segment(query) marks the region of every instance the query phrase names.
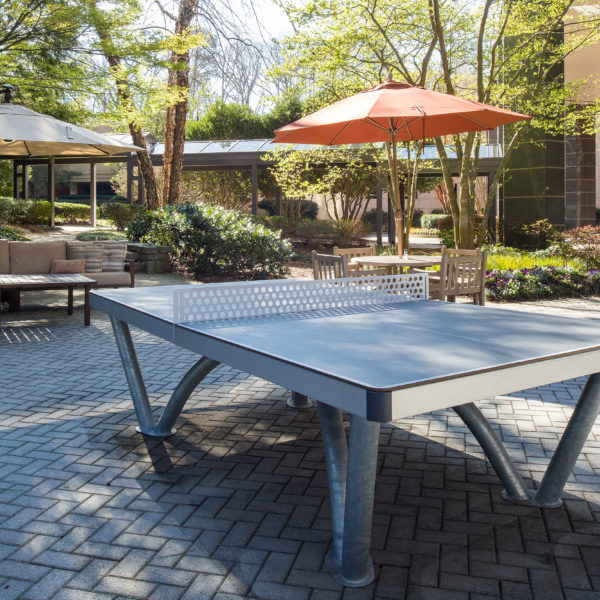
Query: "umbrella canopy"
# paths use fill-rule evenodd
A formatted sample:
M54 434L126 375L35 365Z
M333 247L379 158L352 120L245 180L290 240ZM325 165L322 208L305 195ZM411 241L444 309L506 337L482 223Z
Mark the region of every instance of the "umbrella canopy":
M41 114L19 105L6 102L0 105L0 155L13 157L104 156L145 150L136 146L124 143L107 135L102 135L78 126L66 123L50 116Z
M389 78L386 82L342 100L276 130L274 142L331 145L383 142L391 142L392 154L389 161L392 189L398 226L398 252L402 254L404 243L403 214L399 189L397 142L424 140L430 138L459 133L493 129L501 125L530 118L525 115L447 94L432 91L404 83L396 82Z
M381 84L342 100L276 130L274 142L285 143L302 143L328 145L381 142L412 141L458 133L493 129L501 125L529 118L525 115L466 99L425 89L407 84L389 80Z

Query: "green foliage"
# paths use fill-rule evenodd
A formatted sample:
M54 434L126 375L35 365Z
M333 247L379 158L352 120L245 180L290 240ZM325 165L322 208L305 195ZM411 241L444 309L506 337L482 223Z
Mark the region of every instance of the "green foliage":
M570 259L575 259L581 261L587 269L595 269L600 268L600 227L586 226L566 231L564 234L564 243L559 243L558 253Z
M127 227L131 238L140 241L169 246L173 249L173 256L178 266L196 278L213 275L219 275L251 279L282 277L287 273L292 252L289 243L279 239L279 235L235 211L230 211L214 206L184 204L177 206L170 206L140 215Z
M49 224L51 216L51 206L50 202L32 199L28 200L5 197L0 197L0 222L18 224L45 225Z
M543 219L527 225L523 225L521 229L523 233L524 241L524 248L531 250L539 250L548 248L552 243L557 241L558 232L553 228L548 219Z
M377 209L371 209L365 212L363 219L366 228L371 231L375 231L377 226ZM382 211L382 227L387 228L388 219L388 215L387 211Z
M138 204L123 203L115 202L111 202L101 206L101 215L108 220L118 229L122 231L126 229L128 223L134 219L140 213L144 212L144 208Z
M90 222L90 207L84 204L63 202L55 202L55 221L65 223ZM97 207L96 211L97 217L99 213L99 210ZM49 207L51 203L47 203Z
M439 222L447 215L441 214L436 214L430 213L432 214L424 214L421 216L420 223L421 227L427 229L437 229Z
M287 239L295 236L300 221L297 219L276 215L271 215L273 216L258 217L261 223L266 227L274 231L280 231L282 239Z
M335 225L333 221L325 220L305 220L298 223L296 230L296 234L301 237L312 238L319 236L333 238L335 230Z
M99 229L95 229L97 230L92 230L81 232L76 235L76 239L80 241L101 241L112 240L123 241L129 239L125 233L121 232Z
M31 239L21 234L14 229L9 227L0 225L0 239L6 239L12 241L29 241Z
M597 293L600 289L600 279L592 274L566 268L558 268L551 266L541 266L526 269L503 271L491 270L487 272L486 283L486 297L495 300L517 300L573 296L588 293Z
M275 130L301 117L303 113L303 105L297 96L290 96L279 100L270 112L264 115L256 114L247 104L227 103L219 100L208 106L204 114L195 121L191 121L186 124L186 139L193 140L271 139Z
M296 203L300 202L299 213L301 218L309 219L313 220L317 218L319 207L317 203L313 201L303 199L301 200L288 200L289 203ZM275 200L271 199L263 199L258 203L258 207L268 212L270 216L275 216ZM292 206L291 210L293 214L297 214L297 208Z

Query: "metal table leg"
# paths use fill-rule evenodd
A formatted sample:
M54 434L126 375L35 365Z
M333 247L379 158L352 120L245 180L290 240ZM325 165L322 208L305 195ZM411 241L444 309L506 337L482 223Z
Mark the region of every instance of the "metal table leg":
M314 402L307 396L294 391L291 391L290 397L287 399L286 403L289 407L297 409L301 409L310 408L314 406Z
M158 424L155 424L150 404L128 325L124 322L111 316L111 321L117 345L129 387L139 425L137 430L145 435L156 437L165 437L176 432L173 426L176 420L183 409L188 398L202 379L220 363L206 357L201 358L184 376L173 393L159 420Z
M379 423L367 420L355 415L350 416L349 444L347 449L341 413L339 409L318 402L331 500L333 547L327 562L335 578L344 585L350 587L359 587L367 585L374 579L373 564L369 554L371 535L379 433Z
M453 407L453 409L471 431L479 443L488 459L494 468L505 489L505 498L518 503L528 503L531 493L526 489L522 479L509 456L501 441L476 405L472 403Z
M562 504L560 497L562 491L589 434L600 409L600 372L589 376L587 382L547 469L540 485L534 497L534 503L539 506L548 507L554 507Z
M458 414L477 439L504 486L503 497L515 503L548 508L559 507L562 503L560 496L600 410L600 373L590 375L583 391L537 491L527 490L519 474L498 437L477 407L471 403L452 408Z

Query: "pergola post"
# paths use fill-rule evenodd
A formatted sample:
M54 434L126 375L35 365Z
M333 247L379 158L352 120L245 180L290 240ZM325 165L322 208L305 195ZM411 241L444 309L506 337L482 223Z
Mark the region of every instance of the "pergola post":
M134 159L132 155L127 157L126 167L127 179L127 200L130 204L133 203L133 173Z
M55 226L55 162L54 157L50 157L48 161L48 198L51 204L51 215L50 226L53 227Z
M18 167L19 166L16 160L14 161L13 162L13 195L15 199L19 199L19 188L18 184L19 180Z
M251 164L251 173L252 195L252 214L257 216L258 210L258 166L255 164Z
M29 174L28 169L29 168L27 164L23 164L22 167L22 183L23 197L25 200L29 200L29 196L28 177Z
M97 176L96 163L92 160L90 163L90 221L92 227L96 227L96 218L97 196Z

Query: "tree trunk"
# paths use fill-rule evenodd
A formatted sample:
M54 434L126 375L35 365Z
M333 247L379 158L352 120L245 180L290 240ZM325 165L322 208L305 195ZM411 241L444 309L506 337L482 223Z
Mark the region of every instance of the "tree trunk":
M121 106L127 107L133 103L129 82L125 76L119 74L123 72L121 68L121 57L106 50L112 47L112 43L109 33L100 23L96 23L95 28L100 40L104 46L104 53L115 79L117 97ZM147 151L140 151L136 153L144 190L145 205L149 209L159 208L161 204L156 178L151 159ZM129 121L128 126L134 145L146 149L146 145L141 128L135 122Z
M185 138L185 129L188 106L188 97L190 85L189 78L189 50L181 54L173 51L170 58L171 66L168 71L168 85L170 89L177 88L180 98L174 105L167 108L164 135L163 199L166 204L177 204L180 196L180 183L183 164L183 154ZM198 0L180 0L179 11L175 24L175 34L184 35L189 29L197 10Z

